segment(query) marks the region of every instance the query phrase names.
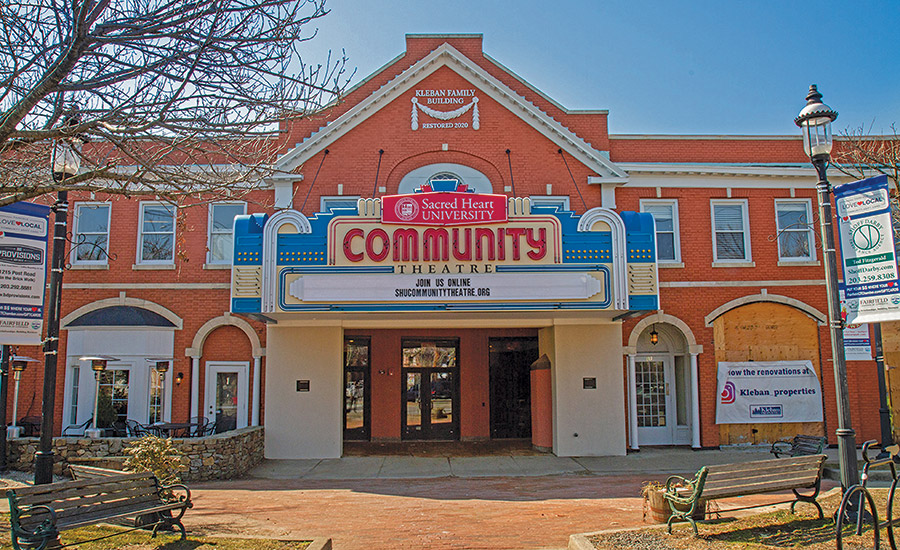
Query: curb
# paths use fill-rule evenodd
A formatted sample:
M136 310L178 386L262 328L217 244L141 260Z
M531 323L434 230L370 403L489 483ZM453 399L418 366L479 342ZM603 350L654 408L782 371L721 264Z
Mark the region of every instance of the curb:
M310 544L307 548L307 550L332 550L332 539L328 538L314 538ZM586 550L594 550L590 547L586 547Z
M567 550L595 550L594 546L590 543L584 534L574 534L569 536Z
M569 536L567 550L597 550L588 539L588 537L602 534L645 530L662 529L667 526L664 524L654 524L656 523L636 527L607 529L605 530L583 533L573 534Z

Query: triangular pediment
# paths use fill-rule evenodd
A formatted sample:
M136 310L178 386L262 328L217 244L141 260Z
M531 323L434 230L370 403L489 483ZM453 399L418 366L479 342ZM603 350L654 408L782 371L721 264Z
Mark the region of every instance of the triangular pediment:
M276 161L278 171L291 172L349 132L358 125L412 89L437 70L447 67L476 86L481 93L491 98L514 114L524 122L539 132L565 152L598 174L602 180L622 184L628 176L626 172L610 161L604 153L594 148L587 142L450 45L444 43L374 92L322 128L316 131Z

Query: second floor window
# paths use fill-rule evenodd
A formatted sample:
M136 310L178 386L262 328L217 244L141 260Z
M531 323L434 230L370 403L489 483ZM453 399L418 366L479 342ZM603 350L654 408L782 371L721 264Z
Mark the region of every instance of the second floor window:
M217 203L210 205L209 223L208 264L231 264L233 256L233 226L234 218L245 213L245 203Z
M814 261L814 242L811 211L811 205L809 200L775 200L777 238L779 255L779 259L785 261Z
M142 203L139 242L139 263L172 263L174 259L175 233L175 207L161 203Z
M74 255L74 264L106 264L108 255L110 213L110 204L102 204L80 203L75 205L74 218L74 244L77 248Z
M677 200L641 200L641 211L650 213L654 216L655 225L658 262L680 262L680 247L678 231Z
M721 200L712 202L713 240L714 262L751 262L749 235L749 225L747 213L747 200Z

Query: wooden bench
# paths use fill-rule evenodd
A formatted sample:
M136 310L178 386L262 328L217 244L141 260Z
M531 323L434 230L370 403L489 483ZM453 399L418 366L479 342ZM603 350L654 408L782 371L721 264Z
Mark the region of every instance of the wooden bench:
M10 489L6 492L9 500L12 544L16 550L43 550L47 545L58 543L59 532L126 517L145 517L149 514L155 515L152 536L156 535L158 528L178 526L183 541L187 536L181 519L188 508L192 507L189 489L183 485L161 486L151 472L133 473ZM150 527L142 525L137 528Z
M680 476L671 476L667 479L664 496L672 512L667 523L667 529L670 534L673 521L688 521L697 535L696 523L692 516L701 501L789 490L793 492L795 498L791 500L764 504L768 505L791 501L791 513L797 502L809 502L818 509L819 519L823 518L822 508L816 501L820 488L822 472L826 458L825 454L813 455L701 467L693 479L687 479ZM810 495L799 494L797 489L813 489ZM753 506L730 510L749 508Z
M773 442L770 452L777 458L784 456L795 457L822 454L827 441L826 437L821 436L801 435L795 435L792 439Z

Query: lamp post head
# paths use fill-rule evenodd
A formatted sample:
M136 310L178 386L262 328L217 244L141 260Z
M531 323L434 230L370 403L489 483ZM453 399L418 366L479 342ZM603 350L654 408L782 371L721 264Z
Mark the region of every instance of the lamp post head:
M107 364L110 361L118 361L118 358L109 356L86 356L78 358L81 361L90 361L92 370L93 370L98 374L106 370Z
M161 376L164 376L167 371L168 371L173 360L172 358L147 358L146 361L151 364L152 368Z
M18 382L20 380L21 374L27 367L28 363L37 362L38 361L29 357L21 356L14 356L10 357L10 365L13 372L14 380Z
M812 84L806 97L807 104L793 121L802 129L804 149L811 160L828 160L832 149L833 143L831 128L831 124L839 114L822 102L822 95L817 91L817 86Z
M77 175L80 169L81 157L81 149L84 142L83 138L77 135L71 135L54 141L52 153L51 169L54 181L60 182L66 179ZM72 114L67 117L63 123L63 127L71 127L76 126L81 122L77 114Z

